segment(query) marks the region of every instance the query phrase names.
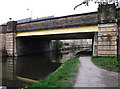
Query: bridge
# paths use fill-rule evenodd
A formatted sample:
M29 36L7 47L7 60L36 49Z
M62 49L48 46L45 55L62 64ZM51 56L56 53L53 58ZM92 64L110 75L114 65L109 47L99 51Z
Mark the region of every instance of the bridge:
M99 8L97 12L94 12L82 14L78 14L66 16L43 19L35 21L26 22L22 23L18 23L15 21L11 21L6 24L8 25L1 25L0 28L0 34L2 37L2 43L0 44L1 50L6 50L8 55L11 56L19 56L27 54L39 53L41 52L50 51L51 49L51 44L50 46L51 40L76 39L92 39L93 41L93 55L96 56L117 56L118 52L118 48L119 48L117 40L119 34L120 22L120 9L116 9L112 4L109 5L103 5L100 7Z

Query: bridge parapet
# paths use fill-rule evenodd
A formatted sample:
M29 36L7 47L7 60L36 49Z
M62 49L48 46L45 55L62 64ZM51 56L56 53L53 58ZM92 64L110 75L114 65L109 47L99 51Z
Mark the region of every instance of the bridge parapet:
M31 31L38 30L40 30L52 29L61 28L74 27L81 26L96 25L97 25L97 18L98 20L97 16L97 12L93 12L95 13L80 14L67 16L59 17L52 18L44 20L34 21L36 22L30 22L19 24L17 26L17 32Z

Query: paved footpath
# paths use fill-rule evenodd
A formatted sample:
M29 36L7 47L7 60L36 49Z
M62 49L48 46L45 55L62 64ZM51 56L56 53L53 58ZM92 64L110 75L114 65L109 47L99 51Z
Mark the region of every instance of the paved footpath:
M73 84L73 87L118 87L118 73L114 72L111 72L100 68L94 65L91 60L91 57L87 56L89 57L81 57L79 58L80 62L80 66L79 70L75 79L75 84Z

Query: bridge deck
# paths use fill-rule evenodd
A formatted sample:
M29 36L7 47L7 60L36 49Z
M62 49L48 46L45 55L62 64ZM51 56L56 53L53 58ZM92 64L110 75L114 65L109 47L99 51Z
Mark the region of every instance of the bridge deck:
M92 26L84 26L78 27L66 28L56 29L42 30L33 31L23 32L18 32L16 36L18 37L23 36L33 36L46 35L50 35L63 34L77 33L83 33L87 32L85 33L92 32L97 32L98 30L98 26L96 25Z

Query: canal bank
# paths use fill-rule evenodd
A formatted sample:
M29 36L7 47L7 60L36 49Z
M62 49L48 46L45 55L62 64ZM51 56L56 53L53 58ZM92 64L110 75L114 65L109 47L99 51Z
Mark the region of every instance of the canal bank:
M47 53L39 55L35 55L31 56L33 55L18 57L13 58L11 57L3 57L2 62L2 86L11 87L15 87L17 88L29 85L30 85L34 84L31 82L35 82L46 77L50 74L56 71L61 65L63 63L74 56L74 52L68 52L70 53L55 54L51 54Z
M49 76L43 79L40 79L38 83L33 84L32 86L28 87L28 89L31 88L33 89L37 87L45 89L50 88L59 88L70 87L72 85L72 81L75 75L78 70L79 66L79 59L78 61L79 57L74 57L68 60L60 66L57 70L58 71L54 71L56 72L49 74L51 75L47 75Z
M57 55L53 53L54 54L48 53L37 55L33 55L32 57L32 55L20 57L15 58L9 57L3 57L2 62L2 68L3 72L2 81L2 85L8 87L14 87L18 88L20 87L24 87L28 85L31 85L41 79L45 79L46 77L52 73L54 73L59 67L60 69L61 64L64 64L64 62L73 57L74 55L75 57L76 52L83 50L85 49L81 49L72 51L66 53L58 54ZM71 68L71 67L72 66L68 67Z

